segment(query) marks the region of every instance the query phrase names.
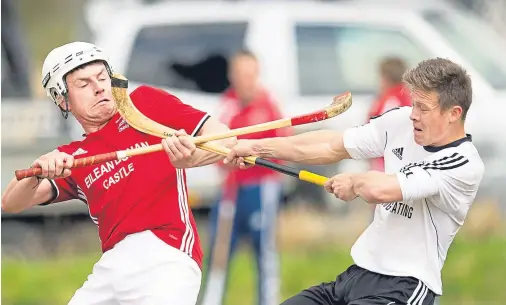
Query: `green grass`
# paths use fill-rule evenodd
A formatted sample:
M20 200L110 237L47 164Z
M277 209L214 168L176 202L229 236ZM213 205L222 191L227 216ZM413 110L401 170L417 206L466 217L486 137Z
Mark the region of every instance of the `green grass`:
M308 251L302 248L298 252L292 251L287 253L283 253L280 258L281 266L281 298L284 299L297 293L301 290L308 287L319 284L325 281L333 281L338 273L345 270L352 262L348 249L327 246L319 249L315 249ZM255 305L257 296L256 291L257 280L256 275L256 266L254 262L254 257L251 252L241 251L231 264L229 289L225 299L225 304L230 305L234 304Z
M457 239L452 246L443 270L443 282L444 296L441 301L449 301L442 304L486 304L490 305L495 304L506 304L506 241L504 238L492 237L481 237L479 240L475 239L466 240L462 239Z
M443 270L444 294L440 305L501 305L506 304L506 239L495 237L483 238L477 239L466 239L460 238L455 241ZM2 259L2 304L21 305L50 305L66 304L77 288L84 282L94 263L99 258L98 254L81 257L63 258L44 261L24 261L8 259ZM351 262L348 247L342 248L328 245L314 250L303 249L286 251L281 254L282 271L282 282L281 293L283 299L297 293L302 289L324 281L333 280L337 274L347 268ZM244 250L239 252L231 266L231 279L225 302L228 305L254 305L256 298L256 278L254 272L255 265L250 254Z

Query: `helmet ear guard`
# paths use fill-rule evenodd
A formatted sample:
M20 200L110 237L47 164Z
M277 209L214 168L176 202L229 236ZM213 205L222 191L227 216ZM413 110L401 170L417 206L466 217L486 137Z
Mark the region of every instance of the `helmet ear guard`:
M62 115L66 120L68 117L68 113L70 112L68 109L68 99L67 94L63 95L61 95L54 87L49 89L52 98L56 106L60 109ZM62 103L65 102L65 108L62 107L61 103ZM62 99L61 100L61 101L58 100Z

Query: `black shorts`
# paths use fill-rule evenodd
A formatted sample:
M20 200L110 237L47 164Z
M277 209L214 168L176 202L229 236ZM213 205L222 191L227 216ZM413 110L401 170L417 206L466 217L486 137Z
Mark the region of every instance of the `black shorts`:
M298 294L284 301L281 305L387 305L399 305L403 304L416 305L433 305L436 295L420 281L412 277L401 277L389 276L371 272L355 265L353 265L338 276L335 281L320 284L304 290Z

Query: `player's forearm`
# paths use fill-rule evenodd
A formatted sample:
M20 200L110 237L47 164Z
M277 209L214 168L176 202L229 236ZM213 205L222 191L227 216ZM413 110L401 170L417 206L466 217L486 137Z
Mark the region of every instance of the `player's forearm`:
M388 202L402 201L402 194L400 185L396 175L393 175L375 171L370 171L366 173L352 175L353 191L360 197L367 202L373 204L390 203Z
M41 193L39 189L42 184L42 188L47 187L41 183L50 183L46 181L37 181L36 177L31 177L18 181L14 179L9 183L6 189L2 195L2 211L12 213L17 213L29 208L37 204L40 199L40 203L50 200L49 195L45 196L49 198L38 198Z
M254 140L254 147L255 155L265 158L271 158L305 164L311 164L315 165L328 164L338 162L348 157L348 154L344 148L341 134L337 132L328 130L319 130L286 137L282 137Z
M225 157L218 154L206 151L201 149L197 149L192 157L189 161L187 167L198 167L207 165L222 161ZM204 125L200 133L198 134L199 136L204 135L225 133L231 130L224 124L214 118L210 117ZM237 138L234 137L218 140L207 142L213 145L225 147L230 148L234 146L237 142Z
M209 152L201 149L197 149L189 163L188 167L199 167L211 164L222 161L226 157L212 152ZM218 145L224 147L230 148L234 146L237 142L236 136L232 138L229 138L216 141L208 142L214 145Z

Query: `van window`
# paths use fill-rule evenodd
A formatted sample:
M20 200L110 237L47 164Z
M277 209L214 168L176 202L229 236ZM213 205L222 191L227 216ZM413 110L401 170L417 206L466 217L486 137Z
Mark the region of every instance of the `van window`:
M452 12L451 14L430 11L423 14L423 16L427 22L431 24L459 53L465 60L469 61L472 66L496 90L506 90L506 65L504 61L504 56L506 53L506 41L499 35L487 24L472 14L468 13Z
M227 72L227 59L234 53L243 48L247 23L237 22L239 23L211 23L153 26L144 28L140 31L135 39L127 70L127 76L130 80L147 84L178 89L212 93L221 93L228 87Z
M296 34L299 86L301 95L334 95L340 92L347 91L363 94L375 94L378 90L379 81L378 74L378 63L384 56L398 56L404 59L409 66L414 66L420 61L429 57L428 53L398 29L360 26L310 25L296 25L295 36Z

